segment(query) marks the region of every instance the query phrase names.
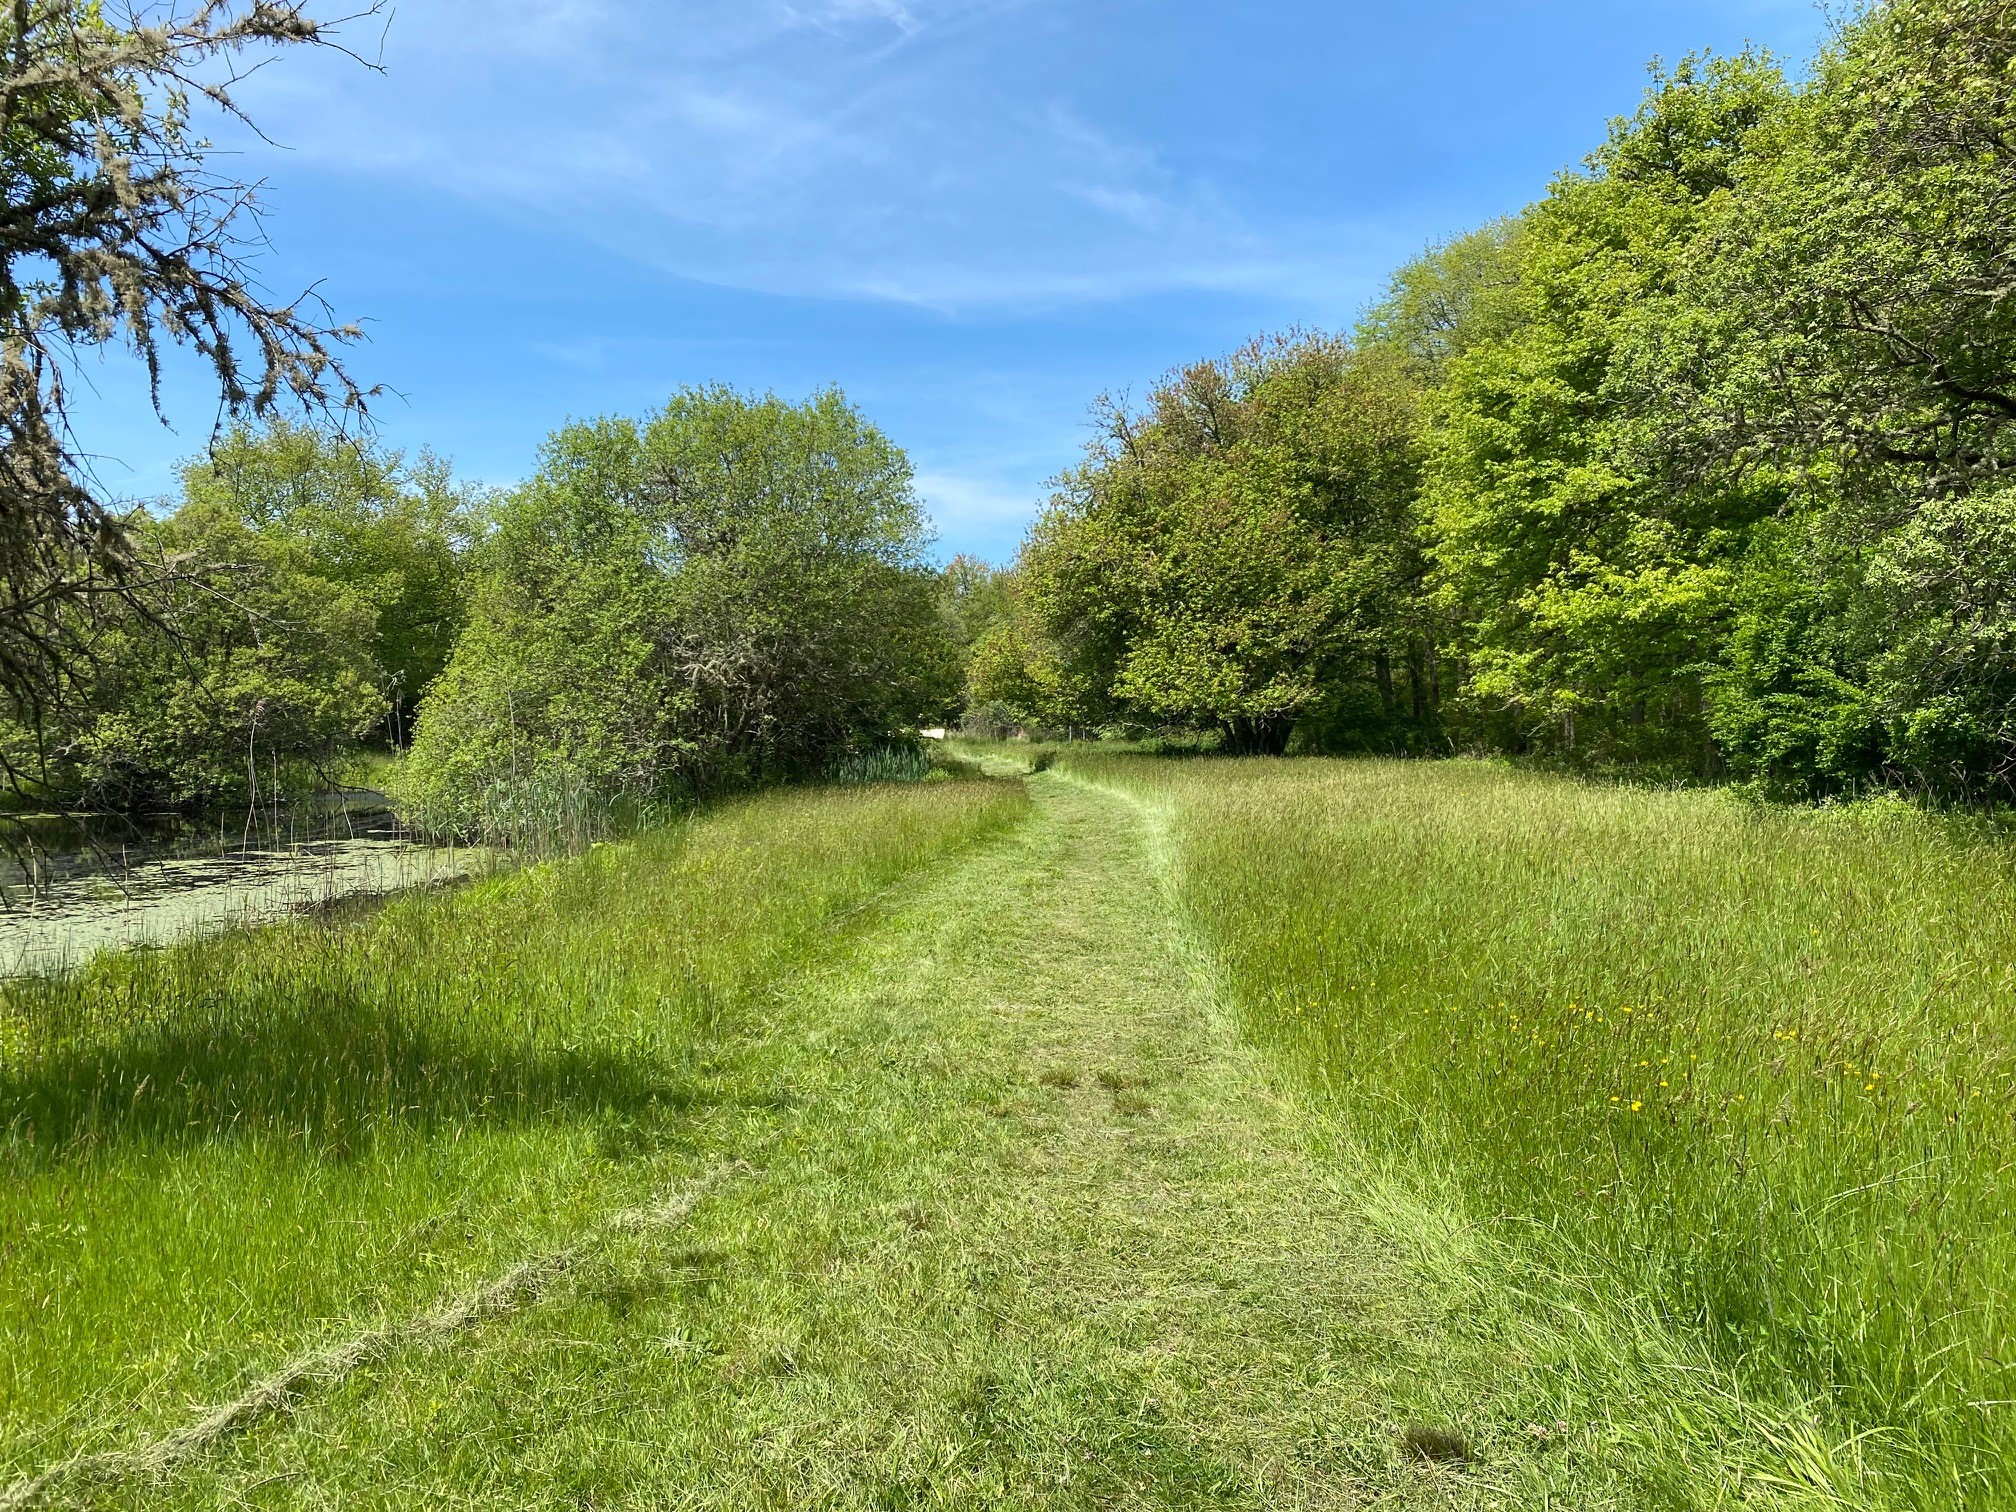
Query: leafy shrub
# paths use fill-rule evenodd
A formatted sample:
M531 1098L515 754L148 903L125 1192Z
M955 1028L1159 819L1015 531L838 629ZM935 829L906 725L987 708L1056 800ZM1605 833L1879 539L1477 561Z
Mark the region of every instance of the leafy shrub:
M907 457L833 391L799 406L712 389L686 392L645 423L609 419L566 428L547 442L539 475L498 508L496 529L481 551L472 623L422 707L406 795L427 823L461 831L484 822L489 796L532 778L609 802L659 803L738 784L817 776L941 712L957 680L956 658L938 602L938 577L923 566L924 524Z

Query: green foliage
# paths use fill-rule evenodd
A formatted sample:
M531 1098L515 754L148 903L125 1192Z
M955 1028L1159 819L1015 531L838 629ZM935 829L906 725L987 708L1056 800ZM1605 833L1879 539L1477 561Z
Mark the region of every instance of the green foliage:
M1426 491L1436 592L1458 629L1466 722L1483 743L1737 775L1789 796L1820 796L1888 782L1971 799L2010 794L2011 687L1998 649L2003 578L1996 486L2016 397L2016 332L2004 298L2016 256L2016 171L2003 145L2016 121L2016 30L2001 5L1899 0L1854 21L1796 90L1762 56L1690 61L1658 81L1638 116L1618 124L1585 173L1565 176L1505 240L1519 292L1486 305L1498 330L1435 364ZM1375 334L1406 346L1407 316L1441 275L1433 268L1404 275Z
M968 554L959 554L941 571L939 579L940 606L952 641L964 660L969 658L976 643L1010 615L1010 574Z
M1674 283L1709 204L1728 190L1751 134L1788 94L1768 60L1746 57L1684 65L1659 81L1639 115L1618 125L1585 174L1565 176L1525 218L1516 241L1519 319L1451 359L1433 401L1426 491L1437 591L1458 628L1471 669L1465 692L1471 714L1496 742L1630 758L1685 754L1698 764L1708 759L1700 680L1725 621L1747 530L1778 502L1768 480L1730 489L1693 488L1663 465L1636 379L1648 344L1666 343L1685 318Z
M920 562L925 532L906 457L833 390L798 406L718 389L686 391L644 423L612 419L570 426L548 440L537 477L497 506L493 531L480 550L470 626L425 703L404 793L421 821L440 831L481 830L498 794L528 778L617 800L663 802L729 784L816 775L839 753L875 744L942 714L955 695L960 660L940 605L938 580Z
M2016 250L2008 215L2016 197L2016 167L2006 146L2016 123L2016 24L1998 0L1893 0L1859 19L1817 63L1814 81L1772 127L1698 255L1690 292L1700 304L1722 306L1721 349L1694 387L1715 406L1729 444L1819 469L1863 529L1886 530L1898 511L1930 495L1963 491L1998 471L2016 385L2016 317L2005 296Z
M66 696L35 725L10 731L5 741L12 766L61 801L123 810L203 807L327 784L348 753L371 734L396 734L417 689L439 674L464 615L463 548L477 524L476 502L451 485L445 466L430 458L415 465L330 432L277 422L263 430L233 429L205 457L184 466L182 498L171 516L135 521L128 540L143 587L71 610L70 637L81 650Z
M652 559L653 533L625 496L638 467L636 430L623 422L570 427L548 443L538 477L498 505L494 530L478 555L468 627L422 705L414 748L400 779L400 795L414 822L438 832L480 833L513 840L575 808L589 792L611 802L674 796L665 778L691 749L680 722L690 723L698 700L658 675L657 627L670 617L668 587Z
M2016 492L2003 488L1929 501L1909 524L1883 541L1868 565L1865 587L1877 650L1870 661L1869 696L1889 735L1889 759L1930 790L1972 796L2000 793L2016 785Z
M1281 342L1178 373L1140 415L1102 410L1104 436L1027 538L1005 619L975 647L969 681L977 729L1189 726L1221 730L1233 750L1328 749L1492 749L1749 784L1782 797L1817 799L1889 785L1971 802L2016 799L2016 679L2011 676L2008 467L2016 461L2016 20L2000 0L1890 0L1849 21L1799 85L1765 53L1690 58L1656 74L1641 108L1522 214L1443 245L1398 272L1351 342Z
M947 564L940 577L940 604L961 673L942 721L995 739L1060 702L1054 688L1047 692L1029 673L1029 653L1018 633L1014 570L997 569L973 556L961 554Z
M1032 621L1018 586L1009 617L991 626L975 643L968 661L968 724L978 733L997 736L1012 728L1029 727L1046 730L1072 729L1094 724L1109 709L1096 694L1090 673L1074 663Z
M89 671L57 721L12 734L16 769L36 772L56 794L86 806L133 810L203 806L320 785L356 742L386 717L380 670L370 656L377 608L365 592L322 575L320 560L305 542L259 531L216 503L189 502L169 520L140 526L136 543L157 561L200 563L196 573L166 572L144 607L116 604L91 627Z
M1362 318L1357 335L1360 345L1389 348L1404 355L1419 380L1430 383L1441 380L1449 364L1482 342L1501 338L1522 322L1518 263L1523 221L1514 216L1453 239L1394 273L1386 293Z
M480 528L481 502L468 488L454 485L446 463L425 453L415 462L327 430L279 421L259 431L236 427L182 473L186 499L232 512L258 533L302 543L322 577L360 593L376 610L369 646L385 694L403 725L424 691L443 669L466 616L462 552Z
M1142 415L1109 409L1103 433L1030 536L1016 574L1018 617L976 659L976 692L1022 708L1033 722L1077 725L1130 721L1221 727L1235 746L1280 751L1298 721L1341 680L1390 683L1391 661L1406 642L1403 584L1418 562L1411 548L1415 465L1411 388L1396 364L1360 355L1338 340L1301 338L1257 344L1223 362L1196 365L1164 382Z
M322 328L315 298L271 299L251 266L266 249L256 191L214 154L202 113L251 127L233 87L265 65L246 56L269 47L328 46L344 52L339 21L324 25L296 0L212 0L185 7L106 6L101 0L38 0L9 7L0 19L0 188L9 210L0 259L0 595L0 699L9 718L37 726L71 699L74 675L90 669L89 628L101 609L147 616L156 565L135 557L129 512L105 499L73 425L74 375L107 350L127 350L145 370L158 415L168 348L188 347L196 371L212 381L222 418L266 418L287 402L320 413L360 414L370 395L349 377L336 349L360 334L354 327Z

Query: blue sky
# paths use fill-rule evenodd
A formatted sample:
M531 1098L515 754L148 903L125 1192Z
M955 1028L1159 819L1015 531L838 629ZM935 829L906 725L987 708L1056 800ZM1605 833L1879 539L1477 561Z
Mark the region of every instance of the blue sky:
M1083 445L1086 408L1100 391L1142 390L1172 364L1224 351L1266 329L1347 325L1396 264L1436 240L1522 206L1599 141L1607 118L1635 106L1650 58L1753 41L1803 61L1826 29L1810 0L1327 0L402 0L388 28L349 37L384 62L379 74L332 57L284 56L240 93L276 146L231 142L268 189L267 285L288 294L309 283L370 332L352 367L395 392L378 406L386 441L441 452L464 474L501 485L531 470L540 438L569 417L650 409L681 385L718 380L795 397L836 382L912 454L941 547L1007 560L1052 475ZM85 438L110 489L139 498L165 491L176 458L201 448L211 412L196 384L176 382L171 432L152 420L130 370L98 367Z

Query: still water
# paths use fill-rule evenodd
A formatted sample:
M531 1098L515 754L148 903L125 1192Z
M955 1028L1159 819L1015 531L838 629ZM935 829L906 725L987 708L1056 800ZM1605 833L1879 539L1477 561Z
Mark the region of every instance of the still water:
M374 794L333 801L317 812L259 826L229 821L198 830L14 821L0 860L0 977L39 974L76 966L105 950L155 946L248 923L265 922L348 898L378 895L467 876L481 859L480 851L417 844Z

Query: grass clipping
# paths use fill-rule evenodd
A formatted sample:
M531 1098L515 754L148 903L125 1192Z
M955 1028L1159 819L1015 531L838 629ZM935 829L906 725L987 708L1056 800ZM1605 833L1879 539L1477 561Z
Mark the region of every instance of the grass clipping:
M688 1221L711 1190L733 1175L746 1174L746 1166L730 1162L713 1168L684 1190L653 1207L626 1210L597 1225L577 1243L521 1263L491 1281L416 1318L383 1326L297 1357L176 1433L127 1449L77 1455L0 1489L0 1512L17 1512L42 1505L67 1484L105 1484L164 1475L223 1441L290 1407L310 1386L330 1386L404 1345L448 1336L536 1304L560 1281L594 1257L610 1240L625 1234L676 1228Z

